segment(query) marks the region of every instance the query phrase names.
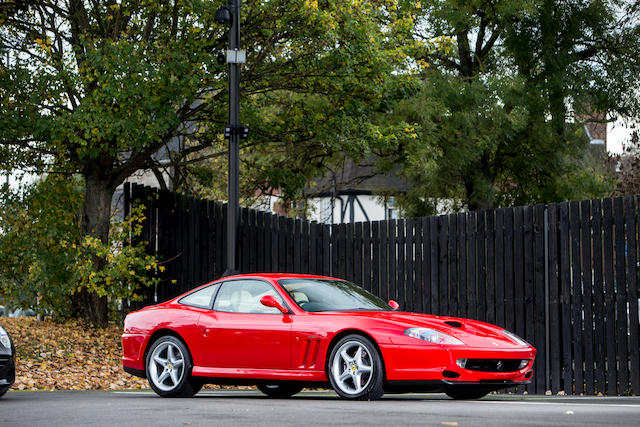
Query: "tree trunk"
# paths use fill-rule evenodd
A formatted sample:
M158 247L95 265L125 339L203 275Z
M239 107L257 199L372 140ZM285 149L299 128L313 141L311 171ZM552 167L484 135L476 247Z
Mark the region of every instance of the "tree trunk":
M111 211L111 203L114 190L107 180L86 175L85 180L86 186L83 210L82 233L83 238L89 236L96 238L104 244L108 243ZM98 325L105 325L108 320L107 296L100 296L95 292L83 288L80 293L81 310L85 321ZM106 263L106 259L99 257L93 257L93 269L96 273L101 270Z
M463 179L466 196L466 200L469 211L477 211L490 209L494 209L495 198L493 184L493 180L489 173L489 162L485 155L477 164L475 168L468 173Z
M560 89L551 90L550 99L550 109L552 128L556 135L560 138L560 143L565 141L567 109L564 97Z

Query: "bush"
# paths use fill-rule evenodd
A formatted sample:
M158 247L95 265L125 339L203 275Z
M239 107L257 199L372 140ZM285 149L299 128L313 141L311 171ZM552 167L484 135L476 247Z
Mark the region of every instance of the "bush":
M32 309L41 315L64 319L79 317L78 292L85 288L108 297L112 311L117 309L119 302L123 299L139 299L137 292L142 287L155 284L157 280L153 273L163 269L154 256L145 253L144 242L132 243L141 234L144 217L144 206L136 207L122 223L113 220L109 240L106 244L88 236L83 238L80 231L81 211L84 187L81 179L50 175L30 185L23 186L20 192L12 191L7 185L3 189L0 202L0 218L2 225L0 231L0 294L6 305ZM92 260L97 257L104 260L104 266L98 273L92 270Z

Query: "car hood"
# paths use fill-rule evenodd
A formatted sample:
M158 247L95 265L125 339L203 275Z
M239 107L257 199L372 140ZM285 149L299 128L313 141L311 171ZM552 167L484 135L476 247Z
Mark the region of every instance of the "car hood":
M331 314L354 316L365 318L406 329L413 327L420 327L431 328L443 332L460 340L469 346L486 347L493 347L521 349L524 347L516 343L502 332L503 328L480 321L463 318L404 312L359 312L334 312Z

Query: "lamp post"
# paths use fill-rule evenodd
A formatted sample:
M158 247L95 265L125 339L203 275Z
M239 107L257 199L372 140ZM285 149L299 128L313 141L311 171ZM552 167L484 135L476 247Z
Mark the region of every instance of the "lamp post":
M241 0L229 0L228 4L220 7L215 14L215 19L220 23L230 23L229 34L229 48L222 59L229 64L229 121L225 129L225 136L229 139L228 162L228 193L227 216L227 267L223 275L225 276L237 273L236 253L238 230L238 221L239 205L238 201L239 149L239 140L247 138L249 129L239 123L239 84L240 64L246 63L246 52L240 49L240 8Z

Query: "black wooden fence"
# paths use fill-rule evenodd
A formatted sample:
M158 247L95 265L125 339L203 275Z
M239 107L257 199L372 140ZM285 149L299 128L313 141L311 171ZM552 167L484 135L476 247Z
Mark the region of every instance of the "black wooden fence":
M630 197L521 207L411 219L330 225L289 218L249 209L241 209L238 252L241 272L293 272L331 275L353 281L383 298L399 301L402 310L466 317L494 323L514 332L533 344L538 350L533 383L525 388L530 393L602 394L613 395L640 394L638 282L639 209L640 197ZM138 186L125 188L125 209L136 200L147 205L143 238L166 266L159 285L144 292L146 304L163 301L222 275L226 265L225 207L217 202L195 199Z

